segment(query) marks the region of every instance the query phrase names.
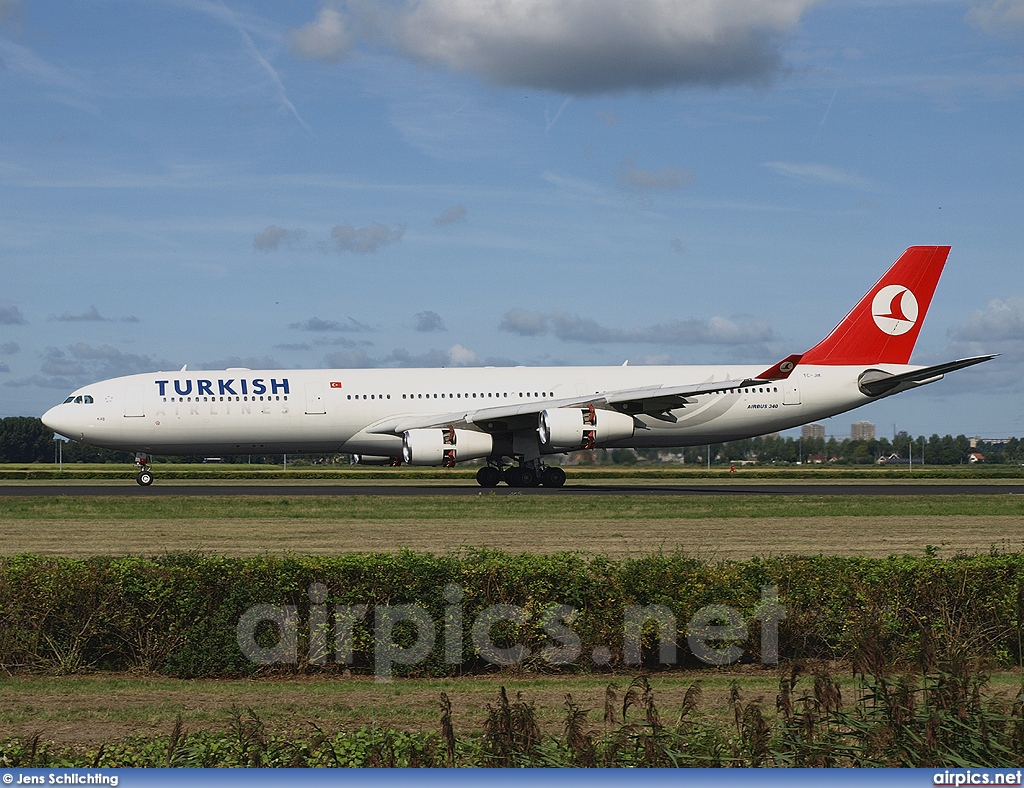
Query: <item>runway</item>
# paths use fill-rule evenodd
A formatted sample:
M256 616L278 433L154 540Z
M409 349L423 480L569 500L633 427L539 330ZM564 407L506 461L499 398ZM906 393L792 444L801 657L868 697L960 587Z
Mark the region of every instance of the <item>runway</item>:
M1024 495L1024 483L895 482L891 483L834 481L815 483L739 483L703 484L689 482L648 484L568 484L562 488L510 488L503 485L485 490L470 481L460 484L270 484L219 484L157 483L150 487L141 487L130 481L99 483L57 484L0 484L0 496L35 497L67 496L72 497L117 496L151 497L158 496L332 496L465 496L488 495L592 496L611 495L701 496L742 495L765 496L829 496Z

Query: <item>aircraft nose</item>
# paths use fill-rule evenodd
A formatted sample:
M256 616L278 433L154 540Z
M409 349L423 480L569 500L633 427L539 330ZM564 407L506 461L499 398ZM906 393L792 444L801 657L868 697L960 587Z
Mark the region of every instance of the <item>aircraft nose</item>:
M76 424L69 406L58 405L51 408L42 415L41 419L44 425L55 432L68 438L78 440L82 438L82 428Z

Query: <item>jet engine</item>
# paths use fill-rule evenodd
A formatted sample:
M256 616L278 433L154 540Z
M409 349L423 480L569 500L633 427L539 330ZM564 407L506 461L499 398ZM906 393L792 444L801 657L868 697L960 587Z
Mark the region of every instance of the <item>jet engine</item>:
M616 411L598 410L590 405L584 408L569 407L542 411L539 417L538 432L541 444L546 447L560 449L592 449L598 445L630 438L634 432L634 417Z
M493 439L490 434L467 430L459 430L450 426L445 428L427 429L417 429L406 431L403 438L403 459L408 465L454 467L455 462L488 457L493 453Z

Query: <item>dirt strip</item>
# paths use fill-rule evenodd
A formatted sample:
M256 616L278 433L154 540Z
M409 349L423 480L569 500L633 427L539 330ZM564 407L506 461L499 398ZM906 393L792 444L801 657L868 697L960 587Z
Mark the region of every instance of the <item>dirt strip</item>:
M291 553L324 555L405 549L446 554L468 546L544 554L566 551L605 555L617 559L681 550L704 559L735 559L784 554L860 555L882 557L896 553L921 554L928 544L937 548L939 556L1024 550L1024 518L1013 516L956 516L646 519L529 521L459 520L448 522L437 520L347 521L337 522L321 519L218 519L126 521L0 520L0 556L26 552L73 557L97 555L155 555L182 550L236 556Z

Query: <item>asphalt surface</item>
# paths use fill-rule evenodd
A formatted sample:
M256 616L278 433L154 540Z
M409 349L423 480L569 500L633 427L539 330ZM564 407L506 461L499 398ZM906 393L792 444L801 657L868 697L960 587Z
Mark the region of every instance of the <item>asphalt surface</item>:
M931 495L1024 495L1024 483L993 484L979 483L867 483L849 482L765 484L732 483L715 485L687 483L639 484L573 484L571 480L564 488L511 488L503 485L485 490L469 480L460 484L430 485L426 484L344 485L318 484L160 484L159 480L149 487L142 487L130 481L80 484L0 484L0 496L135 496L140 497L163 496L439 496L488 494L509 495L597 496L602 495L746 495L801 496L881 495L888 496Z

